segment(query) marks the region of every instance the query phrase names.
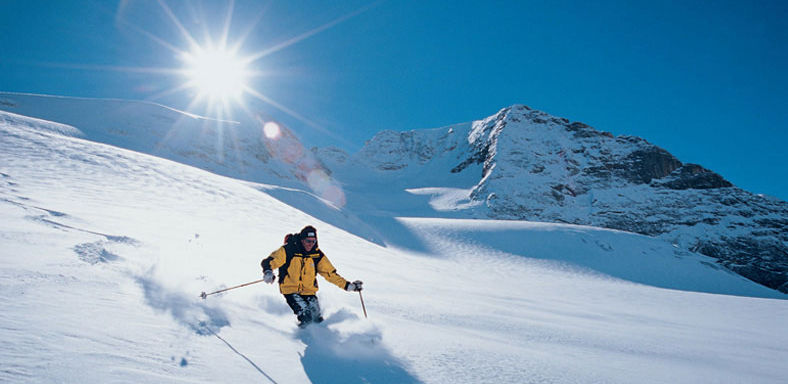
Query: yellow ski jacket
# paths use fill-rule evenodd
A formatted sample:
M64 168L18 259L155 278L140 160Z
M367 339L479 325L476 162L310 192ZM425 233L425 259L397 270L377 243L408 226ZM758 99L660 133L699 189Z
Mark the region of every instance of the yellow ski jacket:
M348 281L338 274L335 268L321 250L316 245L309 253L297 244L286 244L273 252L260 263L264 271L279 268L278 279L281 294L288 294L297 293L303 295L315 295L319 288L316 277L318 273L328 281L343 289L347 287Z

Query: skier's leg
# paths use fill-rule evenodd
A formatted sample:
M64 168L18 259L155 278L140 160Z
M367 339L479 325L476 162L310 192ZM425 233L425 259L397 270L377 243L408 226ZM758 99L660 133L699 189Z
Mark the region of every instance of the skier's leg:
M311 317L311 321L318 323L322 322L324 320L321 314L321 310L317 296L313 295L304 295L303 298L306 302L308 306L308 310Z
M297 294L284 294L287 303L293 311L299 321L299 325L304 325L312 321L311 316L309 312L309 305L301 295Z

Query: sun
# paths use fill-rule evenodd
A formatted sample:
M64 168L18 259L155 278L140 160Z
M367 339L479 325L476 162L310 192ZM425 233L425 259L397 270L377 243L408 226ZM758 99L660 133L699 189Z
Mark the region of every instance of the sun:
M177 67L149 67L143 68L118 66L117 70L135 72L146 72L178 76L175 87L162 88L159 93L152 95L147 99L156 100L187 91L192 96L185 110L220 119L232 119L235 113L244 112L251 116L255 115L248 102L260 101L314 128L322 129L319 125L271 97L259 88L260 78L274 75L281 70L261 69L258 61L355 17L380 4L382 0L364 6L283 41L271 44L268 48L242 54L241 48L266 13L260 8L259 13L250 26L241 31L231 26L235 13L235 0L181 2L178 8L189 10L191 24L184 24L176 14L176 9L170 7L167 0L156 1L164 15L172 22L172 26L180 33L180 38L186 43L185 47L175 41L158 36L152 32L126 19L123 15L129 12L132 1L121 1L116 18L117 24L131 29L172 52L179 62ZM187 28L192 25L202 26L202 33L198 34ZM199 18L205 9L210 9L211 15L218 17ZM196 110L205 107L201 113ZM196 36L202 36L203 40L199 40ZM151 89L159 88L153 85Z
M240 102L244 93L250 89L248 85L252 72L247 68L247 60L239 56L236 52L222 48L196 46L189 53L184 53L182 58L184 65L183 73L187 79L186 87L196 90L198 99L207 99L209 103L218 102L226 105L232 102Z

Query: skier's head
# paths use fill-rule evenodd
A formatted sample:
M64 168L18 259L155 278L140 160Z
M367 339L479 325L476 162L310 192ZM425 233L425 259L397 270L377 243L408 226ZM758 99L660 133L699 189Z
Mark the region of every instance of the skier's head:
M317 242L317 231L313 226L309 225L304 227L299 234L299 237L303 246L305 250L310 251L316 246Z

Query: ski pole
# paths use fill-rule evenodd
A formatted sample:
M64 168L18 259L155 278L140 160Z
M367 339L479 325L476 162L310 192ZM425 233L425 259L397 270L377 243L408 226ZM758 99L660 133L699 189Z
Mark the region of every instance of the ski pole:
M254 281L250 282L236 286L219 290L211 293L201 292L200 297L204 300L207 296L223 292L234 289L239 288L265 281L264 280L264 279Z
M368 319L364 303L363 297L361 292L360 290L358 291L360 298L361 302L363 311L366 319L367 317Z

